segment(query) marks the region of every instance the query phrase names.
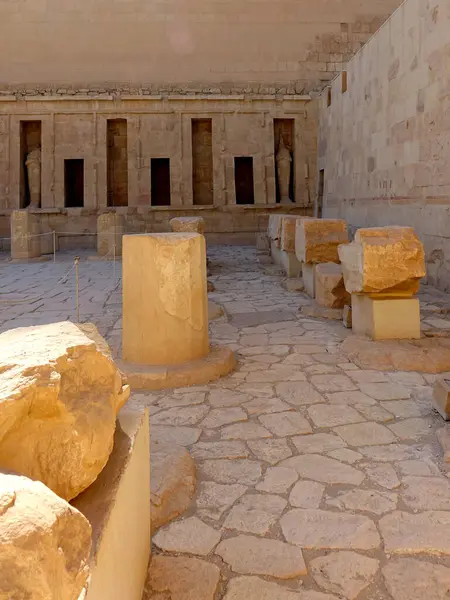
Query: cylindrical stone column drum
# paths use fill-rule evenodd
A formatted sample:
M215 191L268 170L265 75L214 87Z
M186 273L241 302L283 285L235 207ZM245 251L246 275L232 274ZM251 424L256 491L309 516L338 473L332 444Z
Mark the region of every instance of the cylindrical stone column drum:
M143 365L175 365L205 357L209 351L205 238L198 233L162 233L158 234L124 235L123 241L123 360Z

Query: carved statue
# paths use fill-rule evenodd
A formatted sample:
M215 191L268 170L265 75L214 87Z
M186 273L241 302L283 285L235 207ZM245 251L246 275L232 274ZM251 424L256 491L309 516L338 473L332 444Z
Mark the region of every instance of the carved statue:
M29 208L39 208L41 199L41 151L39 147L31 151L28 155L25 163L27 168L30 199Z
M285 145L283 137L281 137L278 151L276 157L279 191L281 204L288 204L292 202L289 196L292 157L290 151Z

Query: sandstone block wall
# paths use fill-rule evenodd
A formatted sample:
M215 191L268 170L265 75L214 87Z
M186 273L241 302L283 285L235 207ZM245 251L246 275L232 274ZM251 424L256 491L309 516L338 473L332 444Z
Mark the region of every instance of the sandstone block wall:
M96 87L99 91L113 88L146 86L154 91L180 89L188 93L193 91L227 93L233 89L270 93L272 88L290 88L295 94L321 86L323 81L328 81L359 48L399 4L399 0L347 0L340 2L329 0L290 0L242 2L231 0L224 2L205 0L154 2L143 0L47 0L22 0L22 2L0 2L0 21L3 25L0 43L0 62L1 84L18 87L25 92L49 88Z
M328 218L344 218L352 228L397 225L412 226L424 244L427 263L428 281L446 290L450 289L450 122L449 66L450 44L450 3L446 0L436 0L432 3L421 0L407 0L392 16L347 66L347 91L341 75L333 81L330 94L325 90L320 101L320 121L318 163L324 181L323 214Z

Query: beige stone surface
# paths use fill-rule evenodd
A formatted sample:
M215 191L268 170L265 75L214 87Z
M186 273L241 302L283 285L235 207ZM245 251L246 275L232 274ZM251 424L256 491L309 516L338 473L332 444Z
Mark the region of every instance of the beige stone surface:
M344 551L332 553L323 557L319 557L311 561L312 576L318 585L327 591L332 592L344 597L349 600L355 600L361 591L370 585L378 570L379 564L378 560L352 552L347 552Z
M275 494L284 494L298 480L298 474L292 469L277 466L268 468L261 483L258 484L255 489Z
M224 512L239 498L246 492L247 487L239 484L232 484L228 485L207 481L200 483L198 495L196 499L196 505L200 517L206 517L215 520L219 520Z
M224 315L224 311L223 307L219 304L210 300L208 302L208 317L209 321L217 319L223 316Z
M259 419L263 425L275 435L279 437L283 437L301 434L308 434L313 432L308 421L301 415L295 412L288 412L283 412L267 415L260 416Z
M315 298L315 271L316 265L307 263L302 261L302 275L305 293L312 298Z
M301 456L296 456L283 461L280 466L291 468L297 471L300 476L320 482L333 484L349 484L358 485L364 480L365 476L361 471L331 458L313 454Z
M152 531L156 531L160 527L184 513L190 505L196 489L196 473L195 464L187 449L167 441L161 442L152 439L151 450L151 521Z
M364 423L360 423L340 426L333 430L351 446L361 446L376 445L385 443L388 444L396 441L396 438L389 429L378 423L374 422L368 422Z
M203 556L206 555L219 543L221 536L220 532L211 527L195 516L174 522L159 530L153 537L153 543L163 551L194 554Z
M282 460L291 456L292 452L285 439L264 439L262 440L254 440L248 442L248 446L255 456L260 460L266 461L270 464L275 464Z
M418 298L377 298L359 294L352 294L352 328L355 335L367 335L371 340L420 339L421 335L420 328L420 307Z
M96 344L73 323L63 322L47 325L11 330L0 335L0 383L1 389L0 416L1 427L0 448L0 466L41 481L63 498L72 499L89 486L97 477L107 462L112 449L117 413L129 398L129 389L111 358L99 350Z
M306 568L301 549L277 540L256 538L252 536L240 535L220 542L215 552L228 564L235 573L257 575L266 575L281 579L292 579L306 574Z
M315 300L321 306L332 308L344 308L344 306L350 304L350 295L346 290L344 286L344 281L342 271L342 266L331 262L315 265L314 273L315 281L314 285L315 289Z
M379 515L389 512L397 508L397 495L393 493L381 492L373 489L363 490L354 489L347 492L341 492L335 497L326 501L328 505L340 508L342 510L365 512L371 513Z
M0 474L0 597L7 599L28 597L38 600L53 598L64 600L74 600L80 595L89 575L89 560L91 544L91 527L86 518L78 511L39 482L15 475Z
M430 562L411 558L392 558L382 570L386 588L394 600L423 600L423 598L432 598L435 600L446 600L450 586L450 568Z
M205 230L205 222L203 218L199 217L176 217L170 220L170 225L172 232L179 233L186 233L186 232L203 234Z
M238 483L246 485L254 485L259 481L262 472L260 462L248 460L247 459L237 460L219 459L221 460L205 460L201 469L208 479L212 479L219 483Z
M289 498L289 502L293 507L304 508L318 508L323 496L325 486L319 483L310 481L298 481L292 489Z
M361 422L365 420L358 412L349 406L336 404L332 405L320 404L311 406L308 410L308 414L316 427L333 427L348 424Z
M445 420L450 420L450 386L449 381L444 378L438 378L434 386L433 390L432 403L434 407Z
M293 509L284 515L280 520L281 529L286 540L290 543L309 549L354 549L367 550L378 548L380 539L373 521L364 516L313 509Z
M123 215L114 211L113 211L100 214L97 220L97 252L99 256L107 257L111 260L115 257L122 256L122 238L124 231L124 220Z
M123 237L123 359L128 362L143 365L177 365L206 357L209 350L206 279L206 254L204 237L194 233L128 235Z
M342 220L324 219L302 219L297 222L296 226L295 249L298 260L305 263L326 263L328 262L339 263L338 248L339 244L348 244L348 239L347 226L346 222Z
M298 279L302 270L302 265L298 260L294 252L290 252L280 248L276 245L280 240L271 240L271 256L275 264L281 271L285 275L289 278Z
M241 600L245 598L247 600L336 600L335 596L318 592L311 590L301 590L297 591L287 587L255 577L248 576L235 578L230 582L224 600Z
M355 233L355 241L339 248L339 256L342 264L345 286L349 293L362 292L368 293L391 292L410 296L417 292L420 279L426 275L423 245L411 227L373 227L375 228L360 229Z
M379 525L380 530L385 546L385 551L390 554L401 553L415 554L426 553L433 555L450 555L449 535L450 531L450 513L442 511L430 511L414 514L399 511L395 511L381 518Z
M405 476L402 481L402 490L401 497L406 506L414 510L450 510L450 483L445 478L439 477L429 477Z
M153 557L149 567L147 583L143 598L147 600L158 600L167 596L172 600L214 600L219 583L220 571L218 567L203 560L191 557L171 557L162 555Z
M401 483L394 469L390 464L373 463L365 466L365 470L369 478L378 485L390 490L398 488ZM395 448L392 444L384 447L384 453L380 454L375 453L374 459L380 459L385 457L388 460L395 460ZM360 452L364 453L366 448L360 448ZM374 448L383 448L383 447L378 446Z
M40 225L38 216L25 210L16 210L12 212L10 224L11 232L11 259L31 259L41 257L41 248Z
M286 500L278 495L266 494L249 494L241 498L231 510L226 519L223 526L227 529L235 529L239 531L261 535L265 535L280 517L287 504Z

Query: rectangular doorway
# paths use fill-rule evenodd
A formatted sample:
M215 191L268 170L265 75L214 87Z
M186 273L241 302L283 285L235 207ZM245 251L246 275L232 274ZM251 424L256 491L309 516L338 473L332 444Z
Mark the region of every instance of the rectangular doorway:
M294 126L295 124L294 119L274 119L274 144L275 168L276 190L276 202L279 203L281 199L281 189L277 165L277 157L282 145L289 151L291 159L291 166L289 184L289 197L291 201L295 201L294 176L294 167L295 163L294 159L295 147L294 149L295 133Z
M127 119L107 119L107 202L108 206L128 206L128 158L127 135Z
M151 206L170 206L170 198L171 194L170 181L170 158L151 158Z
M192 119L191 123L192 133L192 166L193 188L193 201L194 205L212 205L214 201L213 198L213 166L212 143L212 119Z
M41 121L21 121L20 124L20 208L26 208L30 203L30 183L28 179L28 170L26 164L28 155L35 150L41 150L42 146L42 125Z
M71 208L84 206L84 159L66 159L64 162L64 178L65 200L65 207Z
M235 173L235 182L236 204L254 204L254 187L253 164L253 157L235 157L234 161Z

